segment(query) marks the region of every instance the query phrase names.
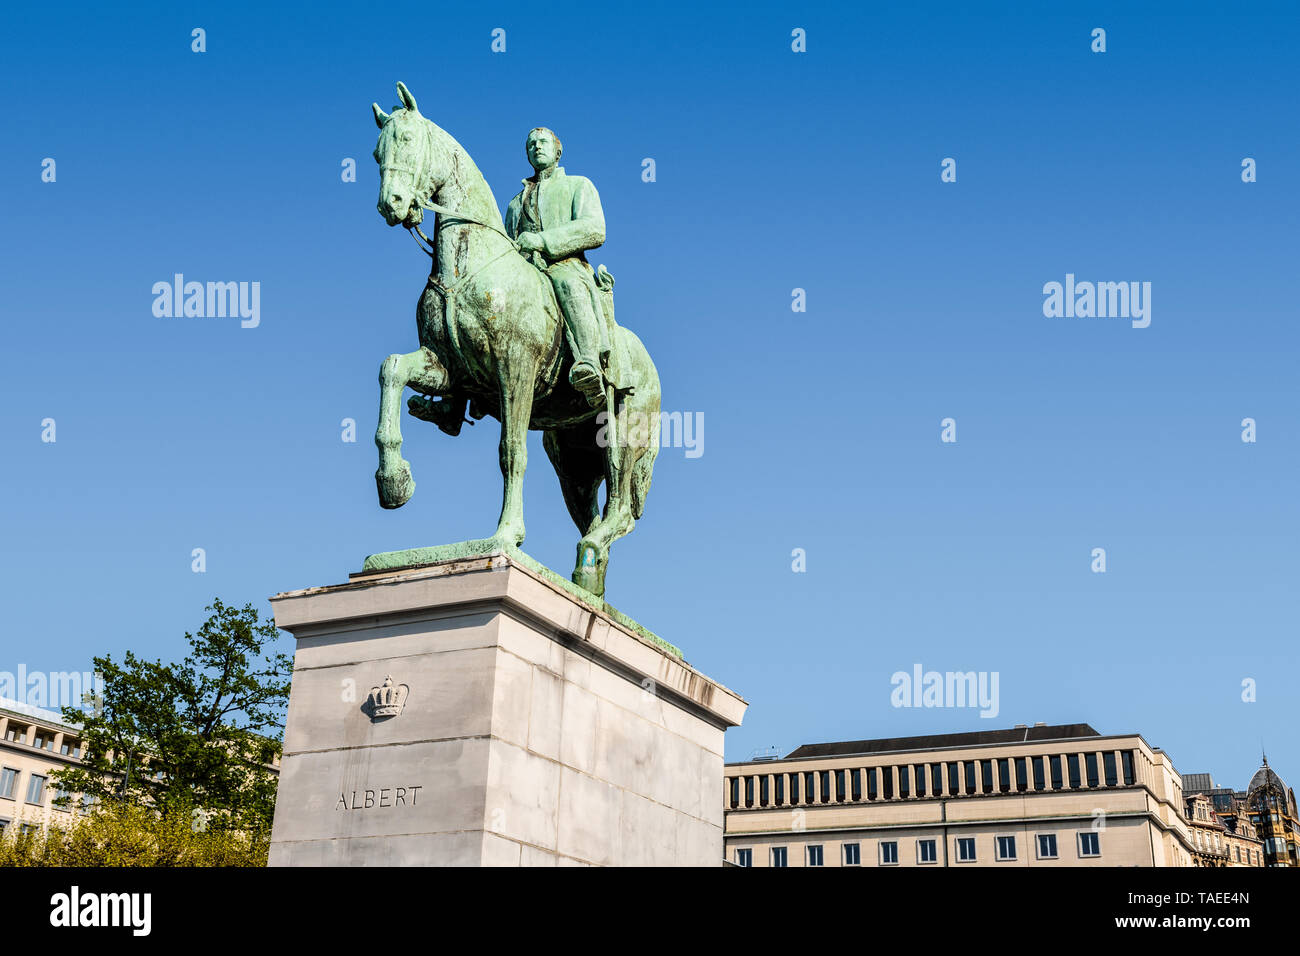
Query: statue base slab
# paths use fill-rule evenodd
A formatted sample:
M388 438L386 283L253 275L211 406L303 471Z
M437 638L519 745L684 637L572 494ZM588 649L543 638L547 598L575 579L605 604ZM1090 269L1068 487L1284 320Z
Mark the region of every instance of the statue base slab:
M293 633L297 643L269 865L721 865L723 858L723 739L726 728L740 724L747 703L609 613L604 603L559 584L513 555L499 551L394 570L377 569L350 576L349 583L284 593L271 598L277 625Z
M503 555L570 593L578 600L594 606L620 624L678 657L682 656L681 650L617 610L602 599L553 571L512 544L496 539L470 539L451 544L380 553L368 556L363 565L363 573L384 570L405 570L472 558L488 558Z

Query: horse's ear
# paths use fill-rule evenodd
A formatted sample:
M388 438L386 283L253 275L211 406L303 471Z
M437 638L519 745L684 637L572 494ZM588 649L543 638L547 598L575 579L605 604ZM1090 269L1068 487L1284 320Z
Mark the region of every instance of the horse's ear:
M372 111L377 125L381 130L389 118L389 114L385 113L376 103L372 103Z
M399 81L396 85L402 104L405 108L412 112L418 112L418 108L414 98L404 83Z

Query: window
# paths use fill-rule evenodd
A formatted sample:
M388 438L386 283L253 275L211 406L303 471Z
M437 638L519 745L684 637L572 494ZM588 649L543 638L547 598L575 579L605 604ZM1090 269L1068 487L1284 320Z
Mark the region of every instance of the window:
M1100 857L1099 834L1097 831L1085 831L1078 834L1079 844L1079 857Z
M0 837L3 837L11 822L9 818L0 818Z
M917 845L918 863L923 864L931 864L937 862L937 850L936 841L932 839L918 840Z
M1067 759L1069 775L1069 785L1072 789L1081 787L1081 780L1079 758L1079 754L1070 754Z
M947 764L948 787L947 792L949 796L957 795L961 790L959 767L959 763L955 762L951 762Z
M955 841L958 862L974 862L976 858L975 842L974 838L957 838Z
M1023 792L1028 789L1028 784L1027 761L1025 757L1017 757L1015 761L1016 791Z
M796 805L800 803L800 775L796 773L790 775L790 799L792 804Z
M12 742L25 743L26 741L27 728L19 725L15 725L11 723L6 732L5 739Z
M882 841L879 845L880 853L880 865L895 865L898 863L897 842L891 841L886 842Z
M34 834L37 830L37 826L35 824L23 823L20 826L20 835Z
M820 785L819 802L825 803L830 802L831 782L831 778L830 771L822 771L820 775Z
M860 844L856 843L848 843L843 846L844 854L844 865L849 866L855 866L860 865Z
M777 774L775 777L775 801L778 806L784 804L785 774Z
M899 797L906 800L910 795L910 768L907 766L902 766L898 768L899 782Z
M54 798L53 805L56 810L69 811L72 809L71 796L68 792L60 787L56 787L54 791ZM69 799L67 803L60 805L59 801L66 798Z
M806 848L807 852L807 865L811 867L819 867L824 865L823 845L810 845Z
M773 847L771 850L771 865L774 867L788 867L788 855L786 847Z
M752 848L745 848L741 849L736 849L735 858L736 865L743 867L752 867Z
M888 800L893 798L894 794L893 781L893 768L887 767L881 768L882 786L882 791L884 799Z
M734 777L730 779L730 807L735 808L739 805L740 795L740 777Z
M16 782L19 770L9 767L0 768L0 798L13 799Z
M1063 781L1061 757L1057 755L1049 757L1049 764L1051 779L1051 786L1053 790L1058 790L1063 788Z
M1038 834L1037 839L1038 859L1056 859L1058 856L1057 845L1057 839L1055 834Z
M845 773L842 769L835 772L835 778L836 796L838 801L842 802L846 800Z
M54 735L52 732L44 731L37 731L35 735L33 745L38 749L53 751Z
M1044 758L1040 756L1032 757L1033 787L1035 791L1043 791L1045 787Z
M866 771L867 783L867 799L872 801L876 800L878 796L877 781L877 768L870 768Z
M1118 778L1116 761L1114 752L1104 752L1103 759L1103 768L1105 784L1112 787L1118 785Z
M766 807L770 801L769 778L765 773L760 780L760 789L759 800L760 806Z
M926 768L923 764L914 766L915 792L917 797L924 797L926 794L926 788L927 784L926 777Z
M982 767L982 792L988 794L993 792L993 766L990 760L981 761Z
M815 779L815 774L807 771L804 775L804 801L809 804L816 802Z
M1012 861L1016 859L1016 842L1014 836L996 836L996 858L1000 861Z
M40 805L43 800L45 783L47 779L45 775L32 774L30 779L26 798L28 803Z
M70 756L75 759L79 759L81 755L79 742L65 739L62 744L60 749L61 755Z
M973 795L976 791L976 765L974 761L967 761L965 764L965 792Z
M1096 787L1100 785L1100 779L1098 773L1097 755L1094 753L1090 753L1085 756L1085 761L1087 777L1087 783L1089 787Z
M1010 792L1012 786L1010 768L1010 759L1001 757L998 761L998 790L1003 793Z
M1133 751L1123 751L1121 754L1121 760L1123 781L1125 785L1133 785L1135 781Z
M89 794L83 794L81 797L81 802L80 811L83 815L90 813L95 803L95 797Z
M942 764L934 764L930 766L931 772L931 794L935 796L940 796L943 794L942 783Z
M754 776L747 776L744 778L745 806L748 808L754 805Z
M850 787L851 791L851 799L856 802L862 800L862 775L860 770L855 769L850 772L851 783Z

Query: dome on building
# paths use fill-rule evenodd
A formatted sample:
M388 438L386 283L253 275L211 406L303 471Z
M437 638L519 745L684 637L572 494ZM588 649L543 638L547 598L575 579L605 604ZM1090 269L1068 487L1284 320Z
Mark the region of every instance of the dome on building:
M1274 792L1286 798L1288 789L1281 779L1269 766L1265 757L1262 765L1251 778L1247 788L1248 797L1254 795L1256 791L1265 790Z

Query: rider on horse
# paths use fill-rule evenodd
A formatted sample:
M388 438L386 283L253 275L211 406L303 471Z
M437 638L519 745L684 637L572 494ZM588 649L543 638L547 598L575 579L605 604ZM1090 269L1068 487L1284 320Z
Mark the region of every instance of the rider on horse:
M593 408L604 408L606 380L615 378L611 369L612 306L607 312L599 283L584 253L600 247L605 239L605 223L598 192L588 178L568 175L558 164L563 145L551 130L541 127L529 131L525 150L535 175L523 180L523 188L510 202L504 220L505 230L526 256L539 253L564 318L566 333L573 359L569 382Z

